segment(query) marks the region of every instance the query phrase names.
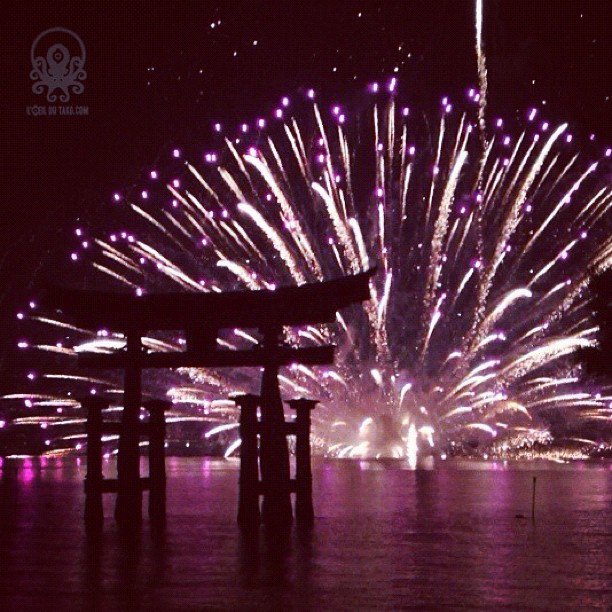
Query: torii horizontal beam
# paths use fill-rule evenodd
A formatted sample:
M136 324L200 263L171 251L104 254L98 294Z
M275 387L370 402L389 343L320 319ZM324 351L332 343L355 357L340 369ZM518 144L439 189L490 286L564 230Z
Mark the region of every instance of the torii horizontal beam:
M238 291L226 292L153 294L138 296L132 294L69 289L50 286L41 300L41 304L49 308L63 311L78 325L92 327L104 327L125 331L137 329L143 332L151 330L186 330L196 327L214 330L233 327L262 329L269 326L297 326L334 322L337 311L347 306L370 299L369 281L376 269L335 280L280 288L272 290Z
M126 352L121 351L111 354L81 353L78 360L79 366L85 368L110 369L125 368L129 365L144 369L148 368L211 367L263 367L272 360L280 366L296 363L308 365L327 365L333 363L334 352L335 346L321 346L317 347L294 348L290 347L278 347L272 351L255 348L248 350L216 350L211 352L189 351L143 353L139 356L129 356Z

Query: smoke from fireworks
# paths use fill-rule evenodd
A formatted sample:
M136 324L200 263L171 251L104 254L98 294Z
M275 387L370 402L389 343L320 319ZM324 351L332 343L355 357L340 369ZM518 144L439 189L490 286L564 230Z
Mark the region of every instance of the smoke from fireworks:
M566 124L553 129L530 111L526 129L515 138L504 132L501 119L494 123L483 151L477 127L483 120L483 94L470 89L469 98L478 108L476 122L471 108L457 113L444 98L436 127L396 101L396 79L390 80L388 94L377 93L367 109L350 118L344 108L319 106L311 89L299 103L284 97L270 119L240 125L237 136L223 139L221 125L215 124L219 147L204 154L201 161L185 161L183 152L174 148L137 188L111 198L130 230L76 229L79 246L70 256L97 283L136 292L260 289L340 277L378 265L378 273L371 285L372 300L340 314L335 325L285 331L286 341L308 347L332 341L339 347L333 368L288 367L279 378L284 397L311 396L323 402L313 415L315 444L319 451L332 455L406 457L414 464L418 452L444 452L450 444L482 440L501 449L550 440L550 421L611 421L610 395L585 384L570 357L578 350L596 343L587 287L590 278L612 264L612 241L609 230L612 191L603 169L610 161L588 162L574 147ZM205 438L231 433L228 455L237 448L237 417L230 393L258 391L259 371L185 369L148 378L144 393L168 396L175 404L168 421L198 420L209 424ZM21 416L14 424L38 422L47 428L84 421L75 398L84 389L120 400L120 381L57 371L36 375L43 392L6 396L23 402L39 416ZM82 351L106 352L123 348L126 339L111 330L79 330L54 314L34 311L18 317L31 320L42 337L62 336L61 341L22 341L20 347L52 352L74 365L75 356ZM225 331L217 343L230 350L255 346L259 340L251 329ZM184 338L161 334L142 340L146 349L167 351L183 350Z

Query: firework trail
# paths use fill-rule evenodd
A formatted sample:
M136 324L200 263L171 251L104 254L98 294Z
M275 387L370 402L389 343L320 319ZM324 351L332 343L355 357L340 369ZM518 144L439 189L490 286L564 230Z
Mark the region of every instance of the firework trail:
M284 331L287 343L313 346L332 341L338 346L335 366L326 368L297 365L286 368L279 378L284 397L311 396L323 401L313 416L315 446L322 452L336 456L405 457L413 464L418 453L441 453L468 440L508 449L550 440L550 420L611 422L610 392L584 384L571 355L596 343L588 291L589 278L612 265L612 241L609 230L612 189L606 178L607 158L597 165L577 153L566 125L553 129L546 123L536 124L533 110L523 132L514 140L497 120L484 152L478 137L484 98L471 89L466 112L456 112L445 98L434 134L408 109L397 104L394 78L387 93L376 93L369 108L349 120L344 108L319 106L310 89L302 102L284 98L267 126L263 119L240 126L238 136L223 138L221 125L214 125L219 148L205 153L201 163L189 162L177 148L134 189L113 195L115 214L125 217L129 231L79 227L72 262L96 275L96 284L136 292L260 289L341 277L378 265L369 302L342 312L336 324ZM21 341L20 346L55 353L56 368L32 383L52 391L7 396L39 416L25 416L59 431L61 422L83 421L75 398L79 388L120 399L120 380L80 377L60 365L83 351L107 352L125 347L125 338L109 330L79 330L52 313L19 314L37 328L30 333L50 341ZM168 422L199 421L208 424L205 438L229 434L228 454L238 448L236 411L229 394L258 391L259 371L185 368L145 379L145 390L152 395L164 394L175 403ZM252 347L261 340L249 330L226 330L217 341L226 350ZM160 334L142 341L148 350L182 351L185 338Z
M486 148L486 121L487 89L487 76L486 59L483 41L483 4L484 0L476 0L475 9L476 56L477 58L477 68L479 83L479 87L478 102L479 106L478 117L478 122L483 149Z

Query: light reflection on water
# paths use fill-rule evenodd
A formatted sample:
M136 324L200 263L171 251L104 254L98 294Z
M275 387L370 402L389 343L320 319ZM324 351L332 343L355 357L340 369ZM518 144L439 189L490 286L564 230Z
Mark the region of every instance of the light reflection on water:
M612 472L610 463L584 463L568 466L549 463L510 464L468 461L446 461L428 469L411 470L401 461L318 460L314 466L315 527L308 535L294 530L290 540L241 538L235 524L238 462L204 458L168 458L168 525L165 533L151 532L146 517L141 528L120 535L112 518L113 500L106 495L104 532L98 539L86 538L82 524L84 463L73 457L5 460L0 467L0 560L0 609L65 609L142 607L146 609L282 609L345 610L418 608L437 609L611 609ZM532 477L537 478L535 523L531 521ZM108 477L115 474L113 458L104 464Z

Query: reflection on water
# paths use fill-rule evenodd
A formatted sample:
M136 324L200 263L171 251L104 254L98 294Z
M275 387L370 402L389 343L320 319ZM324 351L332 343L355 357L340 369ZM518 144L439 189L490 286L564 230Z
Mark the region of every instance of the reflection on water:
M511 465L470 462L443 463L434 469L408 470L400 461L319 461L314 468L315 527L309 532L293 531L288 538L268 537L263 532L247 539L236 528L237 462L202 458L168 458L168 520L166 530L151 531L146 517L141 528L120 534L113 520L113 499L105 497L105 526L99 534L86 535L82 522L84 462L66 458L4 460L0 467L0 609L241 609L355 610L380 608L523 609L611 609L610 587L612 504L612 472L608 463L572 465L540 464ZM537 478L535 523L530 520L533 475ZM104 467L110 476L115 470L113 460Z

